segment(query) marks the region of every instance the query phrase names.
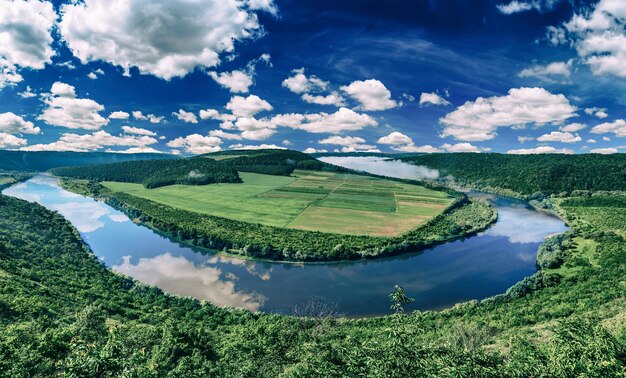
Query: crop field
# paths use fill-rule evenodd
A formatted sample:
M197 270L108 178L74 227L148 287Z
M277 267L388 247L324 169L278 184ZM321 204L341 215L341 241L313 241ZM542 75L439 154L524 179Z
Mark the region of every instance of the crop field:
M115 192L123 192L177 208L243 221L273 226L334 233L380 236L395 236L414 229L438 214L453 201L445 193L431 190L424 187L364 176L313 171L295 171L293 177L273 176L241 172L242 184L217 184L202 186L175 185L153 189L146 189L140 184L105 182L105 186Z

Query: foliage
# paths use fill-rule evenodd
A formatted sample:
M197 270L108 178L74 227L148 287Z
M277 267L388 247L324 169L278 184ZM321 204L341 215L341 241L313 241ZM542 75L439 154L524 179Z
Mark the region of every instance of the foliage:
M409 375L428 377L623 377L626 373L626 334L623 326L624 312L625 238L613 231L618 228L614 222L623 216L623 208L603 207L605 217L587 216L597 209L589 198L568 202L561 208L571 223L574 237L592 240L596 243L596 264L577 265L573 275L564 277L559 282L526 293L518 298L502 296L480 302L468 302L447 310L368 319L298 318L221 308L194 300L171 296L108 271L90 252L75 229L59 215L35 204L0 195L0 377L46 377L50 376L149 377L211 376L220 377L403 377ZM565 255L565 262L559 269L568 269L577 252L574 242Z
M114 163L119 162L140 160L163 159L177 159L174 155L148 153L130 154L99 152L65 152L45 151L37 152L15 151L0 150L0 170L13 171L39 171L41 172L58 167L81 166L88 165Z
M77 167L66 167L52 169L52 173L59 176L98 181L111 181L141 183L148 189L177 184L194 185L205 185L215 183L235 183L242 182L238 174L233 168L214 160L202 158L190 158L188 159L164 160L152 160L134 161L101 165L96 165Z
M404 289L400 286L396 285L393 290L389 297L392 302L390 309L395 311L397 313L404 313L404 306L408 304L412 303L416 300L407 296Z
M401 160L410 163L440 170L442 177L450 176L457 183L479 189L506 190L529 196L537 192L549 195L567 195L576 190L603 191L626 191L626 154L599 155L595 154L571 155L550 154L536 155L516 155L464 153L454 153L452 154L433 154L402 157Z

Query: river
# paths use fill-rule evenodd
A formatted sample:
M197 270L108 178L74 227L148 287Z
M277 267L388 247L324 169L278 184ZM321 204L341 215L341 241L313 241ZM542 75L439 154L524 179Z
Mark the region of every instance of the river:
M321 303L340 314L351 317L390 314L388 295L397 283L416 301L407 310L441 309L469 299L481 299L505 292L507 288L536 271L535 261L537 249L547 235L567 231L561 219L535 211L521 201L500 196L481 194L497 207L500 219L493 227L473 237L444 244L428 250L385 259L328 264L293 264L246 261L218 255L180 244L130 220L126 215L101 202L63 190L55 177L39 175L27 181L5 189L4 194L35 202L60 213L73 224L98 258L114 271L158 287L167 292L209 301L220 306L233 306L258 311L292 314L296 308L303 308L312 303ZM436 175L436 171L419 171L405 163L395 162L390 165L382 159L364 158L365 160L348 162L335 160L337 164L354 167L355 162L362 169L400 177L419 178Z

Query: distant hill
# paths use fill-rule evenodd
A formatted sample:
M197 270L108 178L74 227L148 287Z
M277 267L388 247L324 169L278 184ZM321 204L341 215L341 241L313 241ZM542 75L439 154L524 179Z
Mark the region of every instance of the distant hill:
M46 171L50 169L58 167L77 166L112 163L141 160L164 159L176 159L176 156L165 154L155 154L151 153L131 154L96 152L66 152L46 151L38 152L12 151L0 150L0 170L11 171Z
M497 188L509 190L526 195L531 195L535 193L550 194L570 193L576 190L591 191L626 191L626 154L601 155L597 154L566 155L556 154L528 155L511 155L490 153L486 154L468 153L447 153L445 154L433 154L403 157L399 160L440 170L441 177L452 176L457 183L477 188Z
M163 160L153 160L131 161L109 164L54 168L50 171L58 176L99 181L111 181L135 183L139 183L150 189L174 184L195 185L204 185L216 183L240 183L241 180L236 170L231 166L222 162L202 157L194 157L189 159Z

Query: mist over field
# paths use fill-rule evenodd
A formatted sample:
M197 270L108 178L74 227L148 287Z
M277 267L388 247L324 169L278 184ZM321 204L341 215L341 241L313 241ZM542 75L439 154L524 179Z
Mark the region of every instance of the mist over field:
M435 169L431 169L427 167L414 165L394 160L388 160L387 158L375 157L348 157L331 156L318 158L320 161L360 171L363 171L379 175L407 179L424 179L433 180L439 178L439 171Z

